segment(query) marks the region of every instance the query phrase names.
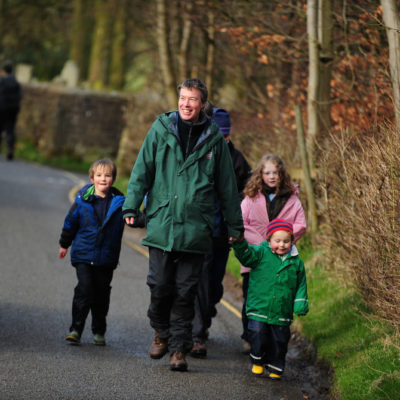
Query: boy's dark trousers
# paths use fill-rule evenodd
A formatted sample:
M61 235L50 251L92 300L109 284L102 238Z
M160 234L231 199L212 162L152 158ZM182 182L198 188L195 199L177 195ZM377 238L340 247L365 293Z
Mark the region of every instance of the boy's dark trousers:
M106 331L106 317L109 309L111 288L110 284L112 280L114 269L109 267L93 266L86 264L79 263L74 265L75 267L78 280L78 284L75 288L72 306L72 324L70 329L78 331L81 334L84 328L86 319L90 310L92 315L92 330L93 334L100 334L104 335Z
M205 255L192 253L178 252L168 252L150 246L149 251L149 270L147 281L151 294L151 300L147 315L150 319L150 324L158 333L160 338L164 339L168 339L169 351L174 352L179 351L185 353L189 352L192 348L192 322L194 315L194 302L200 273Z
M288 326L271 325L260 321L249 319L248 326L249 342L250 340L251 348L250 357L253 364L261 365L265 365L268 370L281 375L283 373L285 366L285 359L290 338L290 327Z
M229 246L217 246L213 245L213 254L208 254L205 256L195 301L195 316L193 320L193 336L194 340L203 341L207 339L207 330L211 325L211 320L217 314L216 306L223 296L223 287L222 282L225 274L227 261L229 254Z

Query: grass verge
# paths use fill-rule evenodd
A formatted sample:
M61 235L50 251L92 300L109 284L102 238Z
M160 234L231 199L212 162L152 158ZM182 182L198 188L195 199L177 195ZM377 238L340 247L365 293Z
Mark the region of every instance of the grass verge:
M300 331L316 345L318 353L318 357L328 362L334 370L333 392L335 397L341 400L389 400L400 399L400 353L399 338L391 328L384 323L377 320L372 312L366 308L360 296L354 288L344 286L335 276L333 272L326 271L318 261L318 254L314 254L309 243L306 238L299 243L299 251L306 265L310 307L310 311L307 316L294 322L294 328ZM240 266L233 254L230 254L227 270L236 276L239 276Z

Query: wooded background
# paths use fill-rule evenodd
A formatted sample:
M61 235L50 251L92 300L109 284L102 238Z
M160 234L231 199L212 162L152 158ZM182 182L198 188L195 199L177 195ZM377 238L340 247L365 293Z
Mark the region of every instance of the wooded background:
M390 148L398 148L400 120L400 29L398 0L268 0L197 0L189 2L182 0L0 0L0 59L33 65L34 79L51 83L59 74L68 59L74 61L79 69L80 88L120 92L132 97L124 107L126 127L122 133L119 158L126 171L131 167L138 147L156 113L177 108L177 85L189 77L198 77L207 83L212 103L225 108L232 114L232 139L254 167L264 152L276 152L291 169L302 166L297 135L304 130L309 170L317 172L312 182L313 197L303 201L310 214L312 200L316 205L316 223L309 224L326 254L325 264L334 266L344 277L343 282L357 284L367 303L386 319L400 327L397 311L400 305L400 269L398 260L399 180L400 161ZM344 245L343 241L358 242L357 246Z

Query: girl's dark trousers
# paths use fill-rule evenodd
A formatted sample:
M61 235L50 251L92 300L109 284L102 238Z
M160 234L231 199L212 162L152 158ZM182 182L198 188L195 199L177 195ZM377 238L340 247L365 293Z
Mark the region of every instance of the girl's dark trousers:
M248 319L248 333L251 346L250 358L253 364L264 365L270 371L280 375L283 373L285 366L285 358L287 353L288 345L290 338L290 327L288 326L271 325L264 322Z
M72 321L71 330L75 330L81 334L84 328L86 319L90 310L92 315L92 330L93 334L100 334L104 335L106 331L106 318L109 308L111 287L110 284L112 280L114 269L109 267L94 266L80 263L74 265L78 279L78 283L75 288L72 306Z

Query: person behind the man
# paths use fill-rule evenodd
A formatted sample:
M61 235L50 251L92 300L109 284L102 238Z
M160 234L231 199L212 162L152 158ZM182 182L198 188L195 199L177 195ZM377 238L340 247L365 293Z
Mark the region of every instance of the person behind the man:
M21 87L13 74L13 68L11 62L6 62L2 67L0 74L0 147L1 145L1 136L3 131L6 131L7 153L7 160L12 160L14 157L15 135L14 130L18 114L20 109L21 93Z
M150 358L159 359L170 351L170 369L180 371L187 370L186 354L192 350L192 321L194 314L194 300L204 255L211 251L213 230L215 222L215 210L214 191L218 194L230 237L243 237L243 224L237 188L229 150L218 127L203 111L208 95L207 88L201 80L193 78L185 81L179 86L178 110L163 114L158 117L147 134L132 171L123 210L124 219L128 225L134 224L144 197L148 193L146 208L146 236L141 243L149 247L149 270L147 281L151 295L148 315L155 334L150 349Z
M222 298L224 290L222 282L225 274L230 247L228 234L220 208L218 197L216 195L215 226L213 237L212 253L206 255L203 266L195 302L195 316L193 322L193 338L194 344L190 354L194 357L204 358L207 354L206 340L207 340L213 317L217 314L216 306ZM252 172L251 168L241 152L235 148L230 138L231 122L229 114L225 109L212 107L210 102L205 108L206 114L212 118L218 125L228 145L233 164L239 196L243 197L242 192Z

